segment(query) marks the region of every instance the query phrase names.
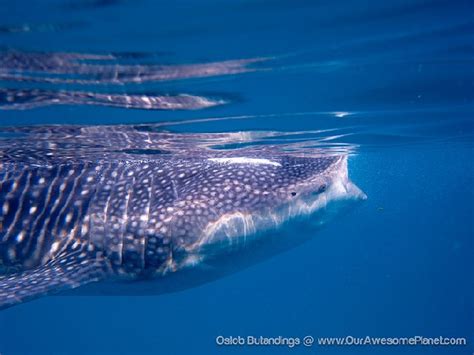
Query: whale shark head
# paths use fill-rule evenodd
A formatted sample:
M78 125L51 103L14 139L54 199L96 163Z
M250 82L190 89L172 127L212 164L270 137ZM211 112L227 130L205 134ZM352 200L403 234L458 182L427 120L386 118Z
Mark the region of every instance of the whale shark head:
M324 222L320 212L328 209L333 202L366 199L365 194L348 178L347 155L320 156L312 157L285 155L232 156L212 157L201 163L199 173L186 180L186 171L174 173L185 178L177 185L187 186L186 194L176 201L171 231L175 235L182 235L181 242L175 252L175 260L181 266L192 266L210 257L240 250L266 238L274 238L282 227L291 225L292 222L318 226ZM300 243L297 235L287 237L294 240L295 244Z

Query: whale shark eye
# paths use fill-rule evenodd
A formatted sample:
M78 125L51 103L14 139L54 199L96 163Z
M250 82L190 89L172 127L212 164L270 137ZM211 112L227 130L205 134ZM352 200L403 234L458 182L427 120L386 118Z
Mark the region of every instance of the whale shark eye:
M297 193L295 192L291 192L291 193L292 196L296 196Z
M322 193L322 192L326 191L327 187L326 184L323 184L319 187L318 192L318 193Z

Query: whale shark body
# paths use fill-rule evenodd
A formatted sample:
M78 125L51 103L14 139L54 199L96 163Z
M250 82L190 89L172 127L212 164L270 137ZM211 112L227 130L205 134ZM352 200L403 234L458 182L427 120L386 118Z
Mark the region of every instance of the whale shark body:
M283 243L283 248L298 244L305 238L298 235L294 226L309 226L323 221L320 213L336 202L362 199L366 196L348 179L347 153L315 154L302 154L270 146L260 149L215 150L188 144L198 136L208 142L216 135L188 135L178 144L170 144L172 134L124 129L58 126L49 129L35 128L33 138L20 128L6 132L0 147L0 307L4 308L42 296L78 288L92 293L151 294L163 292L168 279L173 281L171 289L183 289L236 270L254 261L250 250L265 250L267 242ZM113 147L105 152L96 148L102 144ZM258 259L267 257L264 251ZM81 154L86 147L89 154Z

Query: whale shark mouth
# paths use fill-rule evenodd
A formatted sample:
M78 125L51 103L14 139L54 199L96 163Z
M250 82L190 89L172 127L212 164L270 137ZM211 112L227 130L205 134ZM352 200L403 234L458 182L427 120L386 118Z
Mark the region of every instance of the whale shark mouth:
M299 197L284 203L278 207L268 207L257 211L247 212L234 212L222 215L218 220L208 224L199 240L187 250L194 255L204 255L218 253L219 250L238 249L249 244L267 232L276 230L285 224L295 222L309 223L318 226L323 224L328 218L322 218L323 212L327 212L329 206L340 205L336 202L346 202L364 200L368 197L348 178L347 157L343 156L332 175L330 184L324 192L314 192L303 194Z

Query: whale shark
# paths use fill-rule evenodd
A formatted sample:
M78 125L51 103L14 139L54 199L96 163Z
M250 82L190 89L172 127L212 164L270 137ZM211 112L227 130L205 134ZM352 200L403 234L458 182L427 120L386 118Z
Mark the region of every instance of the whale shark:
M106 126L53 126L49 127L14 127L0 131L0 308L5 308L43 296L82 290L88 294L154 294L188 288L228 274L280 251L302 243L311 234L301 231L324 223L324 214L339 203L365 199L365 195L348 177L348 153L321 149L311 152L304 152L271 145L233 149L209 149L214 144L241 142L249 134L179 134L151 131L146 127L137 128Z

